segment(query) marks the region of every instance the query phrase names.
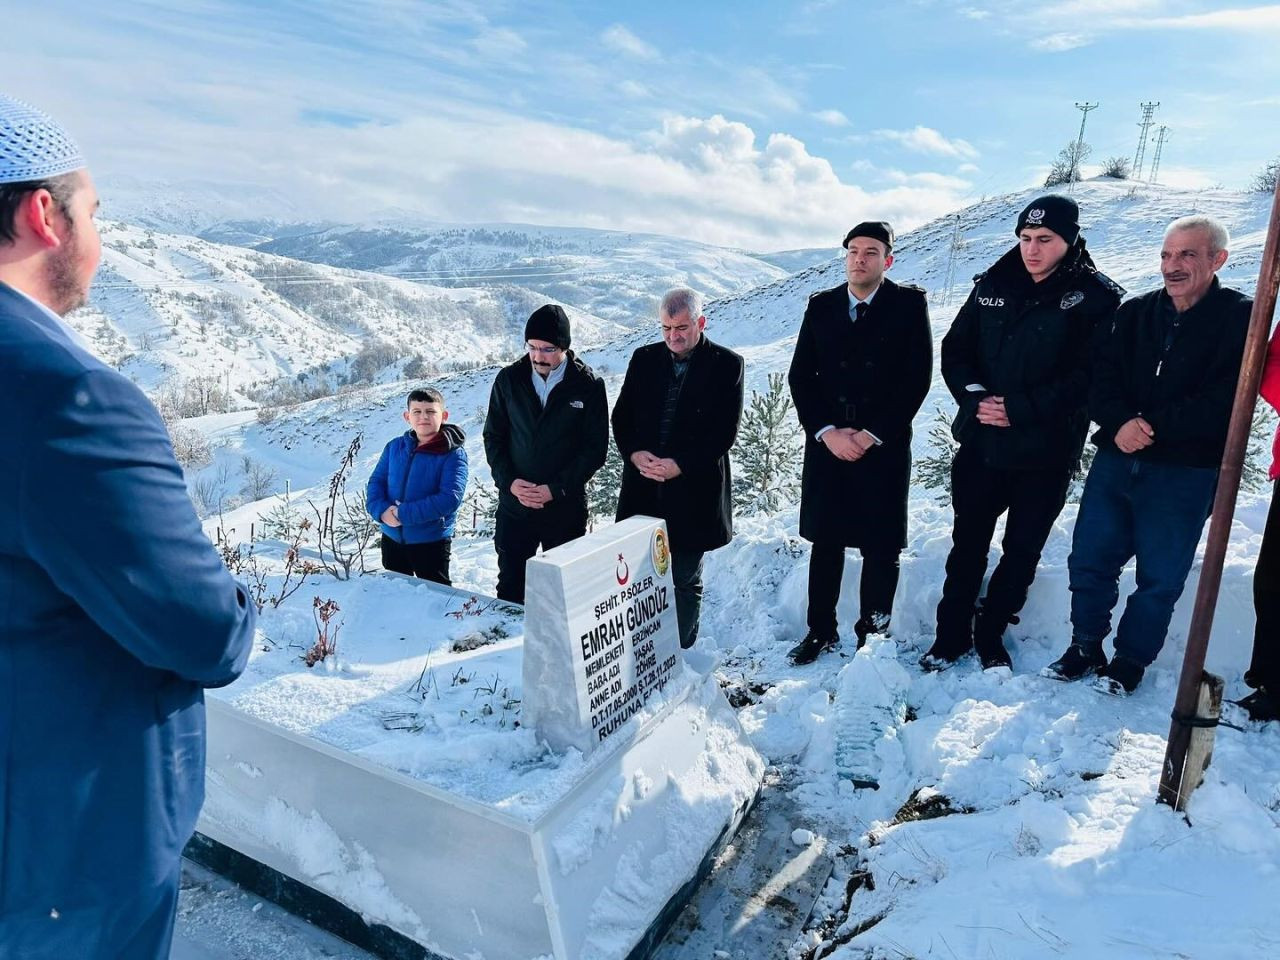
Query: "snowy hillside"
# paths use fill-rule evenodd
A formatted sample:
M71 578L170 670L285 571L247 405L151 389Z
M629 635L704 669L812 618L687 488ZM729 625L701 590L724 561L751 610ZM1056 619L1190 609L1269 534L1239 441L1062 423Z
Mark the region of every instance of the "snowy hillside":
M403 220L364 227L320 227L306 231L297 223L280 229L272 238L249 244L257 249L306 261L418 279L429 283L479 285L513 283L606 319L631 326L652 316L659 295L674 285L690 284L712 298L743 291L785 276L789 271L750 254L672 237L578 228L551 228L516 224L442 225ZM205 231L203 236L245 244L247 235L268 230L271 226L242 221L223 224Z
M1133 190L1128 183L1104 180L1077 185L1084 232L1099 267L1134 294L1159 285L1159 246L1164 223L1188 212L1208 212L1220 217L1233 231L1232 255L1222 273L1223 281L1251 292L1260 258L1267 204L1261 195L1227 191ZM248 452L279 467L297 489L318 484L328 475L338 451L356 431L365 433L367 466L371 467L382 442L402 429L400 414L409 383L386 383L349 398L317 401L284 413L277 424L228 428L220 420L216 438L230 450ZM1035 190L989 200L961 212L962 244L951 261L954 219L942 218L900 237L890 275L897 281L921 284L928 291L935 339L940 341L967 293L972 278L1014 243L1012 224ZM844 283L844 267L837 245L827 262L742 294L723 297L707 306L707 335L745 354L749 390L765 391L769 374L786 371L807 298L814 292ZM495 367L445 376L436 381L446 394L453 419L466 430L473 473L479 480L488 476L479 435ZM610 398L616 397L631 352L641 344L658 338L655 321L608 343L579 352L606 378ZM935 368L935 382L916 422L916 454L928 453L927 430L938 407L949 410L953 404ZM920 497L931 502L931 494L921 490Z
M708 556L701 648L720 660L718 672L744 726L801 812L796 838L818 835L835 858L835 871L803 936L786 951L791 960L880 960L894 957L1119 960L1181 956L1205 960L1274 956L1280 949L1280 931L1270 911L1280 892L1280 774L1278 725L1220 730L1207 782L1194 797L1188 823L1153 800L1199 567L1177 608L1166 647L1134 697L1108 699L1087 684L1057 684L1037 672L1064 650L1069 634L1066 564L1077 506L1068 504L1050 537L1021 622L1009 631L1014 672L982 672L971 659L939 674L923 674L915 660L929 646L950 538L951 510L937 502L935 490L913 488L909 536L890 640L875 640L856 658L847 636L856 614L858 556L851 550L839 612L846 642L810 666L795 668L784 655L804 631L808 545L796 538L797 508L740 519L733 544ZM1100 268L1134 293L1158 286L1159 243L1165 222L1185 213L1206 212L1224 219L1235 236L1223 281L1251 292L1258 270L1268 197L1223 191L1175 191L1098 180L1076 186L1086 238ZM245 413L194 421L219 447L211 472L247 453L269 465L302 497L325 482L352 436L366 436L354 477L362 481L385 440L400 431L405 383L384 383L347 396L303 404L264 426ZM936 338L942 337L976 274L1013 243L1013 217L1038 190L988 200L959 213L960 246L954 218L942 218L901 238L891 276L928 289ZM786 370L806 299L812 292L844 283L843 262L832 257L797 274L710 305L707 333L746 355L750 389L763 390L769 373ZM1251 577L1267 507L1265 491L1242 495L1229 549L1208 666L1226 678L1228 697L1238 697L1252 635ZM905 719L886 728L871 746L881 788L856 790L841 770L841 741L857 676L903 706ZM478 435L495 367L440 377L454 420L466 429L475 485L489 482ZM460 536L455 545L454 582L491 593L496 569L491 542ZM615 398L630 350L657 337L653 325L583 352L604 375ZM916 425L916 453L929 454L928 426L953 403L937 378ZM264 501L229 511L222 520L242 536L269 505ZM187 934L226 907L194 899L180 929ZM397 636L416 627L414 610L379 628ZM1133 588L1132 567L1122 577L1122 594ZM333 595L351 588L323 580ZM1242 724L1242 713L1228 706L1228 719Z
M245 405L245 391L282 378L303 378L331 368L344 369L365 348L381 343L396 372L414 357L422 357L434 371L505 357L520 346L525 318L547 298L517 284L442 287L316 265L115 222L102 223L103 263L94 285L90 305L68 318L101 355L152 393L167 379L182 381L211 376L230 397L231 408ZM623 332L625 328L567 305L579 344L599 345Z

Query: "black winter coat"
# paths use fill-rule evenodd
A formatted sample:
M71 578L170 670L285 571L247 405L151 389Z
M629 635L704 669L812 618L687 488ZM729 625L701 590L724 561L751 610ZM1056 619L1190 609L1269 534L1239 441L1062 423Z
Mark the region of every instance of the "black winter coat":
M959 407L951 430L961 445L976 445L988 467L999 469L1072 469L1077 466L1089 424L1087 406L1091 345L1097 329L1109 329L1124 289L1096 270L1081 239L1055 271L1037 284L1024 267L1018 245L1006 253L986 272L977 276L972 292L956 316L941 345L941 372ZM984 426L976 417L979 400L992 395L1004 397L1009 427Z
M805 440L799 532L806 539L882 551L897 551L906 545L908 488L910 483L912 422L930 387L932 376L932 336L924 290L914 286L897 284L885 278L863 318L855 324L849 316L850 294L845 285L811 296L798 335L788 379ZM814 435L826 425L867 429L882 441L856 462L841 461Z
M1099 446L1114 447L1115 433L1129 420L1140 415L1153 427L1155 443L1132 456L1148 461L1198 467L1220 466L1252 309L1252 300L1238 291L1221 286L1216 276L1209 291L1195 306L1180 315L1166 352L1166 325L1161 312L1171 309L1171 301L1163 287L1126 302L1118 309L1111 332L1099 341L1088 409L1100 428L1092 439Z
M553 498L542 511L571 511L584 516L587 508L585 486L605 461L608 443L608 410L604 382L569 350L564 363L569 365L561 382L551 391L545 410L532 386L532 365L527 356L500 370L493 384L483 435L485 452L499 495L499 509L521 518L536 512L520 504L509 489L515 478L550 486Z
M663 341L638 348L632 355L612 417L614 438L624 463L617 513L618 521L638 514L666 519L674 551L704 552L726 545L732 538L732 480L729 452L736 438L743 407L744 363L742 356L709 340L704 334L691 354L665 447L659 445L661 417L673 371L672 354ZM682 474L663 483L644 478L629 459L639 449L676 460Z

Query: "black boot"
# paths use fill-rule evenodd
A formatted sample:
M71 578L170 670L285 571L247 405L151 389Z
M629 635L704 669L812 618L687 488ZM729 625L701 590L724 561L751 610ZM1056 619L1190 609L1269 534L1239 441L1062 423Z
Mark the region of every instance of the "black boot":
M984 670L1000 667L1012 668L1012 661L1002 639L1009 623L1018 621L1016 617L1000 616L980 608L974 627L974 645Z
M1145 673L1145 666L1137 661L1122 654L1116 654L1108 664L1104 664L1098 671L1098 687L1103 692L1116 696L1132 694L1141 682Z
M921 667L927 671L938 671L946 668L973 650L973 614L970 610L969 615L962 619L948 615L940 615L935 634L935 641L927 653L919 661Z
M872 613L861 616L854 626L854 631L856 638L856 648L861 649L865 644L867 636L874 634L886 634L890 623L890 614L872 612Z
M1270 693L1267 687L1259 685L1252 693L1235 703L1245 709L1252 721L1257 722L1267 722L1280 720L1280 698Z
M1062 681L1075 681L1087 676L1096 674L1108 664L1100 642L1073 637L1072 643L1061 657L1041 671L1043 676Z
M803 665L813 662L820 655L827 650L835 647L838 642L838 636L834 633L828 635L810 630L804 639L789 651L788 657L795 665Z

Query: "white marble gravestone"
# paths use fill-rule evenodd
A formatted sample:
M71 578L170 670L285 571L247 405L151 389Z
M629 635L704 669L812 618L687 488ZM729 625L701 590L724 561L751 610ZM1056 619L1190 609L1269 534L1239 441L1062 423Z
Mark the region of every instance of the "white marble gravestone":
M522 720L557 752L571 746L586 754L615 733L658 692L683 674L672 581L669 542L663 521L645 517L633 517L601 529L530 560L527 565Z

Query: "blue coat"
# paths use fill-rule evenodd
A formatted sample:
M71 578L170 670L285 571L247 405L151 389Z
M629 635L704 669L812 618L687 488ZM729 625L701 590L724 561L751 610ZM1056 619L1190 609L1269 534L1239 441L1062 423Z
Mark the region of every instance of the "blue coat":
M202 687L228 684L243 670L250 649L256 612L201 530L166 431L156 410L137 387L79 346L59 321L10 288L0 283L0 446L4 463L0 473L0 957L114 959L164 891L176 888L180 852L191 835L204 795L205 719Z
M450 447L443 453L419 453L416 435L411 430L387 443L368 482L366 498L370 515L377 521L391 505L399 505L400 528L381 524L382 533L400 543L412 544L436 542L453 536L457 513L464 497L469 472L467 455L463 446L465 435L459 427L446 423L440 429Z

